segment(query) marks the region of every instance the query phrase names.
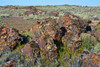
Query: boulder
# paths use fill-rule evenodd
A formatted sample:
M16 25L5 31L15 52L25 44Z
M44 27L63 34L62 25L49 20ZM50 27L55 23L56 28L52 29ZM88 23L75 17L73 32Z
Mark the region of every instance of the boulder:
M61 36L62 36L61 33L62 33L60 29L60 28L56 22L57 21L51 18L48 18L40 22L38 22L34 25L33 30L34 34L33 32L34 35L34 39L33 40L37 43L38 43L39 46L41 50L45 53L48 58L49 59L53 59L57 58L57 47L54 41L55 40L60 40Z
M65 28L68 33L73 33L71 34L79 36L79 34L86 31L86 28L88 25L85 21L80 19L81 18L77 18L77 21L75 18L75 20L69 16L63 16L65 17L60 17L60 18L58 22L58 23L60 27L65 27Z
M62 34L63 32L64 34L62 37L62 43L66 45L68 46L66 47L70 47L72 49L76 50L76 47L79 47L77 48L81 47L81 43L79 42L81 42L80 35L82 32L86 32L86 28L88 24L83 20L81 20L81 19L77 17L77 19L73 19L73 17L71 17L68 15L69 16L60 17L59 21L58 22L58 26L59 24L60 28L63 28ZM73 16L72 14L71 16ZM78 46L75 46L76 45Z
M18 30L14 29L15 28L11 28L1 27L0 25L0 50L10 48L12 50L23 40L21 36L19 35Z
M34 63L36 60L36 58L40 57L40 49L37 43L34 42L36 41L32 41L28 43L21 49L22 54L25 55L26 58L29 58L33 60Z

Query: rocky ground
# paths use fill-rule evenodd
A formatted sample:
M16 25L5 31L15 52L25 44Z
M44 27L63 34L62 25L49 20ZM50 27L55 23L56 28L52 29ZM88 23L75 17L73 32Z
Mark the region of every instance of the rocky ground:
M8 22L8 26L2 27L4 26L0 26L0 67L100 67L100 49L99 51L100 43L100 23L98 20L96 23L93 21L88 20L84 20L81 18L73 14L69 13L65 13L64 16L57 16L60 18L58 19L51 18L51 17L36 21L32 24L30 24L31 22L33 20L24 20L24 21L19 17L18 16L19 20L18 21L22 21L26 23L26 24L24 27L28 28L24 30L23 30L24 28L20 28L21 24L23 23L17 22L16 18L12 17L8 18L4 19L6 18L1 19L5 22L7 22L7 20L10 20L12 23L12 25L14 21L16 22L16 26L14 29ZM27 27L29 23L31 27ZM19 28L17 28L17 24L18 25Z

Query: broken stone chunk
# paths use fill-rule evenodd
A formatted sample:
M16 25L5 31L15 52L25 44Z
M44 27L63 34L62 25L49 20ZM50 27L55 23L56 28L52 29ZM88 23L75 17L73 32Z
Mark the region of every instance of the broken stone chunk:
M36 60L36 58L40 57L40 49L37 43L34 42L36 41L32 41L28 43L21 49L21 52L28 58L29 58L33 60L34 63Z
M11 49L12 50L23 40L21 36L19 35L18 30L14 29L15 28L10 28L0 27L0 50L7 48L7 47Z

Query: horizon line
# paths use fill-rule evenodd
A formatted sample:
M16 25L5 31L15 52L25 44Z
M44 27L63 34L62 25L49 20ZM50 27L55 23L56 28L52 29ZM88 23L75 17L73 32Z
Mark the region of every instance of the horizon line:
M76 5L64 4L61 5L59 4L55 5L0 5L1 6L65 6L63 5L68 6L66 5L73 6L79 6L86 7L84 6L91 7L100 7L98 6L97 6L93 5L95 6L91 5L92 6L86 5Z

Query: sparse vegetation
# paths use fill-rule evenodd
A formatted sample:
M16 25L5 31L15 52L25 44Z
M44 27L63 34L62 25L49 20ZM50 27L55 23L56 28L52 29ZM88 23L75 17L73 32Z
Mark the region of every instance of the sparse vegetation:
M0 17L3 18L7 18L11 16L8 14L1 14Z
M89 50L93 48L97 43L97 39L93 36L91 36L91 35L86 33L82 33L81 36L82 41L82 45L83 45Z
M2 23L1 18L0 19L0 26L5 26L5 23Z
M34 15L32 14L23 18L26 20L32 19L35 20L41 20L46 18L50 18L59 19L59 17L50 16L46 14L42 15Z
M100 48L99 50L100 46L100 43L98 42L94 47L94 51L99 54L100 54Z
M21 13L23 13L27 10L25 9L1 9L0 11L0 15L5 14L7 14L13 16L18 16L20 12Z
M100 20L100 7L99 6L97 7L93 7L79 6L75 6L71 5L73 6L69 5L71 6L65 5L59 5L55 6L35 6L39 9L50 11L54 11L65 12L70 12L76 15L82 17L80 18L88 19L92 19L96 17L97 18ZM48 10L48 8L49 8L49 9Z
M42 15L41 11L40 12L40 14L35 14L25 15L24 11L25 12L27 11L31 11L35 12L31 9L14 9L4 8L0 9L0 26L2 26L2 28L0 28L0 36L1 40L0 45L0 50L2 46L1 45L3 44L5 48L5 41L8 39L6 37L9 35L9 40L13 41L15 35L9 34L10 33L13 31L11 29L11 31L7 33L5 32L6 28L2 29L5 25L10 31L10 28L15 28L19 30L20 36L24 40L18 43L17 44L13 50L11 50L9 49L13 47L7 48L8 51L0 51L0 64L1 66L6 64L8 61L12 60L16 60L16 66L19 67L33 67L31 66L38 67L80 67L81 64L80 57L78 56L82 55L81 59L84 58L83 56L85 49L89 51L87 52L86 53L87 56L89 52L93 53L100 54L100 47L99 34L97 31L98 35L97 37L95 31L100 29L100 27L99 25L97 26L98 23L91 23L90 25L96 28L95 29L95 30L88 31L86 29L83 25L87 24L85 25L88 25L86 21L84 20L90 20L90 19L99 21L100 19L100 7L98 6L99 7L78 6L70 5L72 6L66 5L57 5L53 6L34 6L39 10L48 11L47 12L46 15L44 12ZM40 57L35 59L35 63L33 63L34 52L37 53L36 50L35 50L30 47L34 47L35 48L34 44L37 44L39 47L39 51ZM28 49L32 56L33 57L27 57L31 55L24 55L22 50L21 49L25 47L26 46L25 50L26 49ZM53 11L58 12L58 16L51 16L47 13L51 11ZM63 16L68 12L72 18L68 17L64 17L65 21L64 19L63 21ZM32 41L36 42L34 43L27 48L26 44ZM70 12L75 15L80 17L82 18L78 18L76 17L73 19L74 16L69 13ZM84 19L83 21L86 23L81 24L81 20L79 19ZM51 53L50 55L50 59L47 57L46 52L49 56L49 52ZM8 34L7 35L7 36L3 36L2 33ZM56 57L51 55L54 54L58 55ZM55 48L51 50L51 47L52 49L54 45L56 46ZM76 44L76 42L78 42L81 44ZM19 14L22 14L22 16L19 16ZM36 31L34 33L33 29ZM75 37L71 37L75 35ZM42 19L43 21L43 22L41 21ZM61 19L59 18L62 17ZM75 20L75 24L74 22ZM18 36L17 38L19 38ZM5 37L6 39L4 39ZM17 41L19 41L18 39ZM4 41L4 45L3 43ZM74 43L75 41L75 45ZM46 48L45 46L46 44ZM8 45L7 47L9 47ZM47 20L44 20L45 19ZM39 22L36 22L37 21ZM35 27L35 30L34 28ZM5 40L2 40L3 39ZM46 51L47 50L49 51ZM27 54L27 51L26 52ZM53 52L54 50L54 53ZM56 58L53 58L54 57Z

